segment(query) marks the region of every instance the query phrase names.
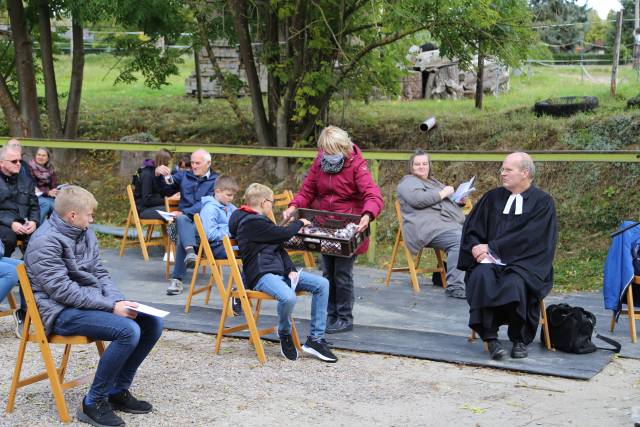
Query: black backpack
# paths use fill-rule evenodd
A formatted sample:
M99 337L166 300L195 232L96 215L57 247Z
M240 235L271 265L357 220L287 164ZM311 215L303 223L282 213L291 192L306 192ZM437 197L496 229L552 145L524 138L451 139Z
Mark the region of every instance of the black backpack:
M581 354L593 353L597 348L591 340L596 323L596 318L594 314L580 307L573 307L567 304L562 303L560 304L553 304L547 307L547 316L549 333L552 346L556 349L570 353ZM615 347L615 349L610 349L617 353L620 351L621 345L616 341L597 334L596 337L601 339ZM541 340L543 343L543 331L541 331Z

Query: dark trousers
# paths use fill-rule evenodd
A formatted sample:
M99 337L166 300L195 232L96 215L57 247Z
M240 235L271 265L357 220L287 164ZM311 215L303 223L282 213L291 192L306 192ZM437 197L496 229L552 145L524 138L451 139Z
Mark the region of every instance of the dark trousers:
M87 395L91 401L96 402L118 392L129 389L138 368L147 356L161 335L163 327L163 319L139 312L134 320L103 311L95 310L85 310L71 307L63 310L58 316L53 327L53 333L66 336L77 335L83 335L98 340L111 341L100 359L92 385Z
M0 238L5 247L4 256L11 257L17 245L17 236L15 232L9 227L5 225L0 225Z
M522 319L517 313L515 307L518 303L513 303L497 307L488 307L482 308L482 324L479 333L483 340L488 340L497 339L499 326L506 324L508 325L508 336L511 341L522 341L522 330L524 323Z
M322 256L323 268L323 275L329 282L329 298L327 310L327 326L339 319L347 322L353 324L353 314L352 312L355 298L354 293L353 268L356 256L348 258L324 255Z
M167 208L163 205L161 206L155 206L150 208L146 208L140 211L139 214L139 218L142 219L163 219L161 215L157 212L157 210L161 210L163 211Z

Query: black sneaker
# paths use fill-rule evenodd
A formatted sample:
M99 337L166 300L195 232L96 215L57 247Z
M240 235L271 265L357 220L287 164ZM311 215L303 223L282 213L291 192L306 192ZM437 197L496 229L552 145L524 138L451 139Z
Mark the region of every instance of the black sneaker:
M107 399L102 400L90 405L85 404L85 400L83 399L81 406L77 411L76 415L78 420L85 423L98 427L116 427L125 426L125 422L120 417L116 415Z
M17 309L13 312L13 316L15 324L15 334L18 339L21 339L24 326L24 322L26 314L24 310L22 309Z
M117 394L109 396L108 400L114 410L122 411L127 413L138 414L145 414L151 412L153 407L150 403L136 399L127 389Z
M302 350L307 353L323 361L330 363L335 363L338 359L331 351L327 343L324 339L315 340L308 336L306 343L302 346Z
M298 352L293 342L292 336L289 334L285 335L280 335L281 352L283 356L289 360L295 361L298 357Z
M528 357L528 353L527 349L525 345L522 341L515 341L514 340L513 345L511 352L511 357L514 358L524 358Z
M492 339L487 341L488 350L492 359L497 360L502 359L506 354L506 352L502 347L499 341L495 339Z

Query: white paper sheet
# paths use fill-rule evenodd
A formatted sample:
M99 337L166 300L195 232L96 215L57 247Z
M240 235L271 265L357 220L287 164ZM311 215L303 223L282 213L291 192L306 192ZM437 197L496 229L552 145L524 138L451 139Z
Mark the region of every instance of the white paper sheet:
M172 213L161 210L156 210L156 212L158 212L164 220L168 222L172 222L175 218L175 215Z
M138 307L127 306L128 309L139 312L151 315L162 318L166 317L170 312L158 309L155 308L144 304L139 304Z
M451 200L459 204L466 197L472 192L476 190L473 186L476 177L474 175L469 181L461 183L458 187L455 192L451 197Z
M303 270L303 268L300 268L297 272L291 279L291 288L294 292L295 291L299 281L300 274Z
M501 261L501 260L490 253L486 254L488 255L479 263L487 264L487 263L505 266L506 264Z

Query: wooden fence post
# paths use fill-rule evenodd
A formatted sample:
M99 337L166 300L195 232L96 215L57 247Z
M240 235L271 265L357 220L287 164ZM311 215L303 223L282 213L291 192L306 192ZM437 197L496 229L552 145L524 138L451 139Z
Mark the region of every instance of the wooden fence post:
M623 11L618 11L616 18L616 32L614 48L613 57L612 70L611 83L610 94L612 97L616 95L617 79L617 75L620 52L621 35L622 27L622 21Z

